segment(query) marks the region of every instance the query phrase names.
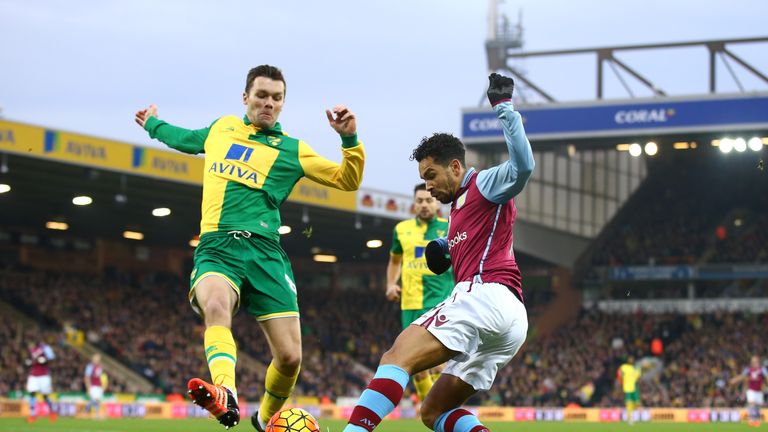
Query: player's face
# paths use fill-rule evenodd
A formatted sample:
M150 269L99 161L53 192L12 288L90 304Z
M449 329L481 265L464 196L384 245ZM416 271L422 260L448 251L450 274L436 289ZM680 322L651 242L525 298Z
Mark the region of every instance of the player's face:
M439 203L427 190L417 190L414 196L414 207L419 219L426 221L433 219L436 215L439 208Z
M759 357L755 356L754 356L752 357L751 358L751 367L756 368L758 368L760 365L760 361Z
M432 157L425 157L419 164L420 177L426 182L427 191L440 202L444 204L448 204L452 202L458 189L461 179L461 165L458 160L453 160L446 166L436 163Z
M280 114L284 103L285 87L282 81L272 79L265 77L257 77L254 80L249 92L243 94L243 101L247 108L247 115L253 124L260 128L272 128L278 120Z

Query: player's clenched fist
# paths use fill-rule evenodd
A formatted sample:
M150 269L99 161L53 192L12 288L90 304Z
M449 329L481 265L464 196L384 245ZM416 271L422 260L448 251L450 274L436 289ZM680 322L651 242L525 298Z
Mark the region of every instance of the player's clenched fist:
M386 298L391 301L399 301L401 297L401 287L396 284L392 284L387 286L386 293Z
M449 269L451 265L448 248L448 243L446 238L440 238L435 240L430 241L427 246L425 252L425 256L428 268L434 273L440 275Z
M137 124L138 124L143 128L148 118L153 116L157 118L158 114L157 105L152 104L147 108L136 112L135 116L135 120Z
M506 77L496 73L492 73L489 77L489 87L487 91L488 99L492 106L494 106L502 102L506 102L511 101L514 86L514 82L512 78Z

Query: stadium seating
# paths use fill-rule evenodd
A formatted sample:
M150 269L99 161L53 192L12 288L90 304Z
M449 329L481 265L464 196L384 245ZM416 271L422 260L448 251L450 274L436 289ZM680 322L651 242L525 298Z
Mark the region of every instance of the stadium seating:
M648 357L651 338L661 338L666 351L659 357L665 367L651 379L640 382L644 406L736 406L741 404L741 388L725 386L727 379L740 371L750 354L768 355L768 338L763 330L768 324L766 317L735 314L687 315L615 315L583 310L575 321L546 337L531 338L511 364L502 370L492 391L478 395L474 403L537 406L563 406L569 403L591 406L617 406L622 396L615 384L615 370L627 354ZM208 376L201 352L202 326L186 303L186 283L175 276L152 273L137 275L116 273L99 277L16 270L0 271L0 295L19 309L46 322L67 323L84 330L88 340L153 381L158 393L182 392L187 378L194 375ZM398 304L382 301L380 287L367 278L358 278L359 288L314 283L308 278L297 281L308 289L300 291L304 363L296 394L334 398L359 394L379 360L399 331ZM8 320L0 320L0 341L3 345L0 386L1 393L22 389L26 378L21 330ZM45 337L55 343L60 356L53 373L57 389L81 390L80 374L87 360L55 341L60 333L48 332ZM268 361L268 347L253 318L239 313L233 324L240 349L262 362ZM241 395L252 400L262 395L263 371L246 367L240 362L238 373Z
M768 262L768 195L756 192L768 190L768 177L758 170L754 158L744 156L731 160L725 160L719 155L702 152L702 154L682 154L648 160L649 176L618 214L608 229L601 234L593 259L595 265L627 265L717 263Z

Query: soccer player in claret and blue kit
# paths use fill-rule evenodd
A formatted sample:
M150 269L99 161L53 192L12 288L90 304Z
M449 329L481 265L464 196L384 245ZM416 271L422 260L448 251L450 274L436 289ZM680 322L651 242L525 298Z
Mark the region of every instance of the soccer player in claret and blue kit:
M411 155L419 164L419 173L431 195L451 207L448 236L428 243L425 253L429 268L439 274L453 265L456 285L449 297L421 316L400 333L393 346L384 354L374 377L362 394L343 432L370 432L398 405L410 376L446 362L446 367L427 395L421 409L422 422L429 428L439 432L477 432L490 431L471 413L460 406L476 392L490 389L498 371L512 359L524 342L528 327L527 313L523 303L521 277L513 252L513 225L516 215L514 197L522 191L534 169L533 152L525 134L520 114L514 110L511 99L514 84L511 78L492 73L489 80L488 98L502 125L510 158L499 165L480 171L465 167L465 149L461 141L452 135L439 133L424 139Z
M764 402L763 386L768 382L768 368L761 365L759 356L754 355L751 357L749 367L744 368L741 374L732 378L730 382L731 385L740 383L746 380L747 384L746 396L747 406L747 412L750 426L760 426L761 418L761 414L760 410Z

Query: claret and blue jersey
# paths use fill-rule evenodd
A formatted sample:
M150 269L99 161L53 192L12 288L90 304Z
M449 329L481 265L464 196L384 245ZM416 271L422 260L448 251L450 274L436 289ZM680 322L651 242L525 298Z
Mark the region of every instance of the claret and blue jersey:
M449 229L447 240L455 275L456 282L469 281L493 282L503 284L515 289L522 299L521 276L514 257L512 229L516 215L514 197L522 191L533 171L535 164L531 147L524 130L520 114L515 111L511 102L502 102L494 107L502 125L509 155L509 159L501 164L478 172L472 168L467 171L457 194L451 206Z

